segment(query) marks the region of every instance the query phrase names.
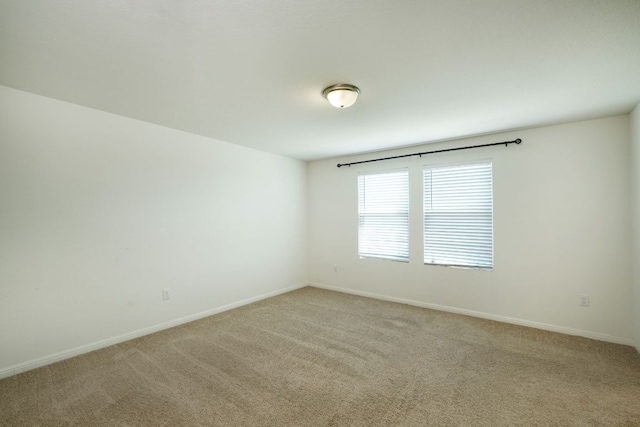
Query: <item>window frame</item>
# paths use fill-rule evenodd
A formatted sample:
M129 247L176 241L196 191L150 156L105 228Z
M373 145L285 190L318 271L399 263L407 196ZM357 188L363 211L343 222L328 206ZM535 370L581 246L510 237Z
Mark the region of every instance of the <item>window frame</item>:
M411 208L410 193L410 171L408 167L403 167L394 169L359 172L357 176L357 194L358 200L357 204L358 222L358 255L359 259L370 259L408 263L410 259L410 242L411 238L410 227ZM406 188L404 194L406 210L400 210L395 212L395 218L401 217L403 221L405 229L403 234L406 235L406 241L402 242L405 256L388 253L382 253L376 254L363 248L363 219L370 218L374 218L380 215L389 215L394 216L394 212L363 212L362 208L364 204L362 191L367 191L361 189L361 179L365 179L366 176L372 176L399 173L404 171ZM373 246L376 242L369 242ZM398 246L396 243L390 246Z
M489 159L444 164L438 164L422 165L422 250L423 248L422 259L424 265L491 271L495 268L495 238L494 215L493 168L493 161ZM489 180L490 210L482 211L477 209L477 212L484 212L485 217L489 213L490 235L487 243L485 238L485 243L490 249L490 259L489 263L482 263L464 262L460 263L452 262L444 262L443 257L439 260L437 259L427 262L427 255L429 252L433 253L433 248L428 251L427 234L427 219L428 211L439 211L433 208L427 209L428 202L432 206L434 192L430 191L431 199L427 201L427 194L425 173L427 170L432 171L436 169L450 169L461 168L475 165L489 165ZM457 209L450 209L446 210L440 210L442 215L448 215L452 216L457 213L461 216L471 216L471 210ZM464 245L458 246L464 250Z

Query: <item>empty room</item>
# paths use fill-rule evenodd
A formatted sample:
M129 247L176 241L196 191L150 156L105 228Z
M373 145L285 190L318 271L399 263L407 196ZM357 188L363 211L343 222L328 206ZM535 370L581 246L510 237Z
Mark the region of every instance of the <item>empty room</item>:
M449 0L401 1L0 0L0 426L640 426L640 2L636 0Z

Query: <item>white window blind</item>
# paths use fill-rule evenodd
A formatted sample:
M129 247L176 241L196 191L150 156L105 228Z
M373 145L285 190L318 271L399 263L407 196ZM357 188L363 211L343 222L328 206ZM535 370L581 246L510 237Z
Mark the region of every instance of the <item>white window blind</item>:
M408 169L380 173L362 174L358 176L359 226L359 257L380 258L401 261L408 261L409 251L409 190Z
M455 266L486 268L493 268L493 235L492 168L491 162L441 167L425 167L424 176L424 263Z

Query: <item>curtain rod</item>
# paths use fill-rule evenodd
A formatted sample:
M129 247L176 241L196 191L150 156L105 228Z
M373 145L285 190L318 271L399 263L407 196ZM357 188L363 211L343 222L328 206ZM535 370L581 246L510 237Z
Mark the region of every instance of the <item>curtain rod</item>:
M415 153L381 158L374 159L354 162L341 164L336 165L339 168L345 166L351 166L351 165L367 163L394 159L408 157L419 156L437 153L469 149L485 147L492 146L503 145L507 146L510 144L519 144L523 141L519 138L512 141L507 141L492 143L478 145L453 148L438 150Z

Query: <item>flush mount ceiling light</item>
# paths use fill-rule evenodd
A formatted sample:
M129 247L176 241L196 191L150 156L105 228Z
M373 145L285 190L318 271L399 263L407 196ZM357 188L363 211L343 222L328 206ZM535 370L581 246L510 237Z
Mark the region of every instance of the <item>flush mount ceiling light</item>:
M330 104L337 108L347 108L354 104L360 92L359 88L353 85L347 84L335 84L324 89L322 93L324 97L328 100Z

